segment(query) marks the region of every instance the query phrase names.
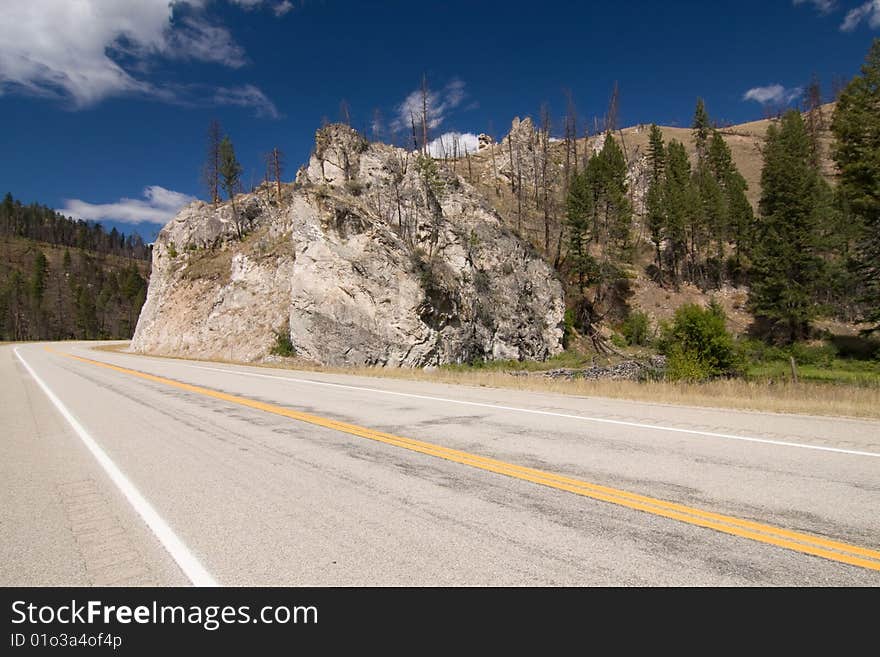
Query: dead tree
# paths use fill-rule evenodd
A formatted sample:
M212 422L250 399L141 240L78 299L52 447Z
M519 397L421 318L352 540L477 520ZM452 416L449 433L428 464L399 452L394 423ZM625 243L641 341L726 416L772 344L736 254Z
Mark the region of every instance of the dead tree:
M618 125L619 99L619 88L618 83L616 80L613 85L612 94L609 101L608 110L605 121L605 131L609 133L616 132Z
M421 88L422 116L421 115L422 143L423 153L427 154L428 144L428 115L429 93L426 74L423 74Z
M203 179L205 184L211 201L214 206L218 205L220 201L220 146L222 139L222 130L220 124L217 120L212 120L209 124L207 135L207 145L206 160L203 172Z
M541 177L543 216L544 222L544 253L548 258L550 253L550 226L551 222L550 203L550 180L548 174L548 168L550 156L550 141L551 121L549 109L546 103L541 106L541 126L539 138L541 153Z
M276 190L276 198L278 203L281 204L282 193L281 180L283 172L284 162L284 154L279 148L275 147L269 154L269 166L271 174L271 179L274 179Z
M373 118L371 126L372 138L373 142L381 142L383 135L383 118L380 108L375 108L373 114Z
M576 110L570 89L565 89L566 101L566 114L564 124L564 143L565 149L564 172L563 179L564 183L563 191L566 196L570 186L572 176L577 172L577 125Z
M492 162L493 180L493 187L494 187L496 196L500 196L500 190L498 184L498 175L496 161L494 137L493 134L491 120L488 127L489 131L489 135L492 140L489 144L489 148Z
M339 111L340 121L349 127L351 124L351 119L350 108L346 99L341 99L339 107Z

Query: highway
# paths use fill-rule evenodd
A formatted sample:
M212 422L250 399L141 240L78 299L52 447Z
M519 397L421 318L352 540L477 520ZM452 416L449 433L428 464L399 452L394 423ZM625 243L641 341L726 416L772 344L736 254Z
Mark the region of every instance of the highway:
M0 345L0 585L371 585L854 586L880 586L880 422L723 410L148 357L94 349L94 343Z

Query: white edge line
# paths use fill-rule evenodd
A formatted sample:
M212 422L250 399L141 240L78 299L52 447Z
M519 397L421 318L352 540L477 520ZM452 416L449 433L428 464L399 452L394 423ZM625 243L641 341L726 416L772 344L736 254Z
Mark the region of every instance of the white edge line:
M186 367L210 371L223 372L229 374L273 379L295 383L342 388L410 398L423 399L470 406L481 407L538 415L551 416L591 422L694 435L812 450L880 458L880 453L839 448L729 434L719 433L610 419L515 407L500 405L384 390L366 387L271 375L194 365L183 365Z
M214 587L219 585L166 522L161 517L155 509L141 494L60 400L40 378L15 347L14 352L18 359L79 437L134 509L151 530L193 585L203 587Z

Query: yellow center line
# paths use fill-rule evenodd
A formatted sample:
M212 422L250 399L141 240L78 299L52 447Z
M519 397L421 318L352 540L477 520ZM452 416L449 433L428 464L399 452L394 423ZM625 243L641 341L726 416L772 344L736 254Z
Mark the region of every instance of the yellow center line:
M691 507L681 504L584 481L578 479L405 437L398 436L268 403L258 401L62 352L46 347L48 351L90 364L201 395L383 443L480 469L663 517L811 555L870 569L880 571L880 551L736 517Z

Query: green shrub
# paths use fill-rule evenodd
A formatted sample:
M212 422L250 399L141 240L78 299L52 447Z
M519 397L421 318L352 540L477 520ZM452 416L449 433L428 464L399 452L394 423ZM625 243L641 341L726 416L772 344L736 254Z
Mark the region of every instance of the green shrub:
M627 344L633 346L644 346L648 344L650 340L650 321L648 315L641 311L635 311L630 313L622 325L621 330Z
M804 365L830 366L837 355L837 349L832 345L828 344L824 344L817 346L812 346L801 343L793 343L788 349L789 354L794 358L797 364Z
M726 329L724 312L718 304L713 303L707 309L695 304L685 304L676 310L672 323L664 325L659 345L660 351L669 358L668 375L670 379L679 378L694 380L735 374L739 369L739 360L732 335Z
M178 255L174 242L169 242L167 249L167 252L170 258L176 258Z
M416 158L415 167L417 172L424 181L427 188L439 199L444 190L445 184L441 176L435 160L427 155L421 154Z
M788 361L788 354L785 349L771 345L761 340L752 338L742 340L738 343L739 361L758 363L756 362L778 361Z
M613 333L610 339L613 345L619 348L625 348L628 344L628 343L625 337L617 333Z
M705 362L701 361L694 352L685 352L679 349L675 349L672 353L668 355L665 375L668 380L694 382L706 379L712 376L711 370Z
M286 330L275 331L275 343L270 351L271 354L283 357L292 357L296 355L295 347L293 345L288 331Z

